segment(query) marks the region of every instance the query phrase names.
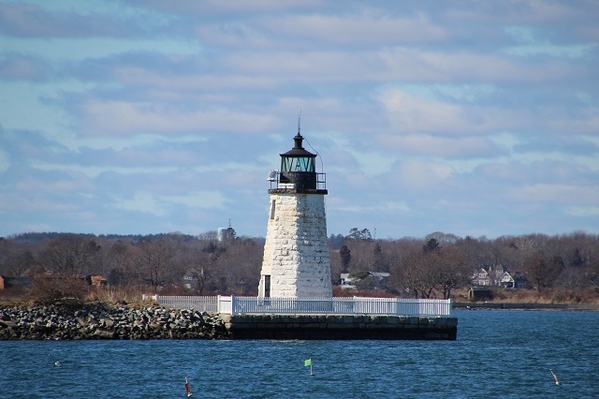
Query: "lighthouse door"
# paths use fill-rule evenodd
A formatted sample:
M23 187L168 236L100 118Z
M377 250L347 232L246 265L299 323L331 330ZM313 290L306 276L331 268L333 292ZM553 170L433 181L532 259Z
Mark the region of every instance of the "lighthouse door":
M265 275L264 278L264 297L270 297L271 280L271 276L269 275Z

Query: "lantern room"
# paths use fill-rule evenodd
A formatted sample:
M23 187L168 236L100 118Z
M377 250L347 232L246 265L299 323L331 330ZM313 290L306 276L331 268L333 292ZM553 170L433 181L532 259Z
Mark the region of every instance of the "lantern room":
M317 192L326 194L326 182L324 181L325 173L316 173L315 160L317 155L308 151L303 148L303 136L298 132L294 138L294 147L289 151L281 155L281 164L280 171L274 182L277 186L270 189L279 190L292 190L296 192Z
M281 172L308 172L315 173L315 161L316 155L305 150L302 145L303 137L299 132L294 138L295 145L291 150L281 155Z

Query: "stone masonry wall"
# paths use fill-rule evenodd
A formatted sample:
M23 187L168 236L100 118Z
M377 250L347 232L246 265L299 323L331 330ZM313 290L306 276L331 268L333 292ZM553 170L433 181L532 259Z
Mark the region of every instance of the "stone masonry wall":
M457 318L451 317L425 317L403 316L373 315L221 315L232 339L295 339L308 340L312 339L327 340L360 339L395 340L455 340L457 336Z
M267 234L261 275L271 275L271 297L318 297L325 298L332 297L332 292L330 262L327 240L326 217L324 202L324 195L316 194L305 194L277 193L270 196L271 201ZM264 278L261 278L261 286L258 291L263 295L264 291Z

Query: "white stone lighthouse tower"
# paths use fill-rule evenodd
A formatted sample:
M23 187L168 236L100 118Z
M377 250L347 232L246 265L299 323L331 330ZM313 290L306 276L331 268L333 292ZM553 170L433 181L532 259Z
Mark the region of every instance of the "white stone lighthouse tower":
M294 148L281 155L281 164L280 171L273 171L269 177L270 183L270 205L266 239L258 293L258 297L289 298L332 298L332 290L330 260L327 239L326 217L324 196L327 194L325 173L316 173L315 162L316 155L305 150L302 146L303 138L299 131L294 138Z

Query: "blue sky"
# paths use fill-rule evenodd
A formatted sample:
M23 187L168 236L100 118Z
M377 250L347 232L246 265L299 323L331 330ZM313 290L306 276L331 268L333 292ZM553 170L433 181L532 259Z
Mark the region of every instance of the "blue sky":
M301 130L308 143L306 149L319 152L328 183L327 218L329 234L347 234L352 227L367 228L378 238L423 237L435 231L489 238L530 233L562 234L578 230L599 234L599 2L593 0L469 1L327 1L313 0L203 1L163 0L97 1L0 0L0 236L36 231L130 234L178 232L195 235L232 225L239 235L265 237L268 211L268 170L279 167L280 154L291 149L301 111Z

